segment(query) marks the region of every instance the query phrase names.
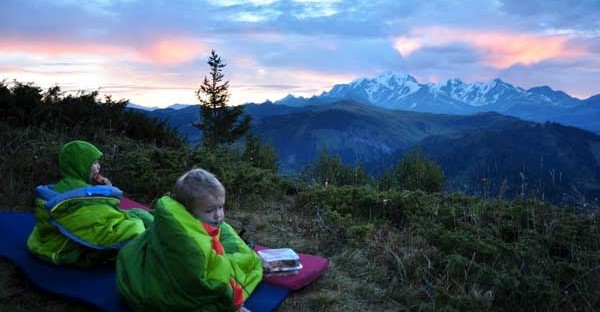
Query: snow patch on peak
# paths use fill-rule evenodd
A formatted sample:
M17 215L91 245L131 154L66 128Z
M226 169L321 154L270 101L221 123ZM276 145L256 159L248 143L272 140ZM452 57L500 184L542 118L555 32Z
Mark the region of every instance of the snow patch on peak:
M393 72L386 72L374 78L373 81L378 83L389 88L393 88L399 85L405 84L409 83L418 84L415 78L408 74L404 74Z
M445 81L441 81L437 83L432 83L428 84L428 85L433 92L437 94L442 93L451 93L450 91L457 88L463 88L466 84L460 80L456 78L455 78Z
M354 80L349 84L351 85L359 85L363 83L363 82L367 80L367 78L361 77L362 78L358 78Z
M438 96L442 95L447 96L455 100L466 103L473 106L483 106L497 103L505 94L514 92L518 93L522 93L523 90L519 90L511 85L504 82L499 79L494 79L488 82L478 82L467 84L458 79L448 79L450 80L440 82L436 84L430 84L429 86L434 94Z
M404 97L421 89L423 85L419 84L414 77L407 74L392 72L386 72L373 78L359 78L354 80L348 85L336 85L328 94L329 96L336 95L341 95L350 92L360 94L360 96L372 103L380 103L388 100L392 98L397 99Z

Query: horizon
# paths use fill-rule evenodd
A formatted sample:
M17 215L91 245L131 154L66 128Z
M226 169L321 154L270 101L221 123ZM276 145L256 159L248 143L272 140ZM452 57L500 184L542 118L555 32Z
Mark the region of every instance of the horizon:
M525 89L538 86L548 86L581 100L600 93L600 21L594 17L600 13L600 5L591 1L573 5L559 1L473 0L468 3L382 1L374 3L360 1L270 0L183 1L173 2L126 0L94 0L83 3L71 0L51 1L3 1L0 5L0 65L1 79L31 82L45 89L58 84L64 91L98 91L140 106L164 108L177 103L192 105L199 103L194 93L210 70L206 63L211 49L215 50L227 65L224 69L225 79L230 82L230 105L276 101L288 95L308 97L328 91L336 84L346 84L358 78L372 78L386 72L407 73L422 83L434 83L455 78L467 83L486 82L496 78Z
M163 107L153 106L147 106L142 104L130 102L129 104L132 105L147 108L152 110L157 109L173 108L173 106L187 106L200 105L200 102L194 103L174 103L167 105ZM537 87L549 87L551 90L564 92L568 95L579 100L585 100L593 96L600 95L600 93L591 95L585 98L579 98L563 90L559 90L547 85L540 85L536 86L533 86L525 90ZM275 99L267 99L263 101L259 102L253 102L239 103L234 105L256 104L260 105L269 102L274 103L285 98L293 94L287 94L281 98ZM350 84L360 79L375 79L380 76L385 74L389 74L391 72L387 72L373 77L358 77L351 81L341 84ZM303 97L307 99L313 96L318 96L325 92L330 91L334 87L333 85L330 89L323 90L319 93L306 96L295 96L295 98L299 98ZM473 82L470 84L481 83L489 83L494 80L500 78L494 78L488 81L479 81ZM457 78L450 78L440 82L445 82L454 79L459 79ZM392 74L401 74L403 73L398 73L392 72ZM521 87L517 85L512 86L519 88ZM503 82L507 83L509 82L499 79ZM417 80L417 83L422 84L422 83Z

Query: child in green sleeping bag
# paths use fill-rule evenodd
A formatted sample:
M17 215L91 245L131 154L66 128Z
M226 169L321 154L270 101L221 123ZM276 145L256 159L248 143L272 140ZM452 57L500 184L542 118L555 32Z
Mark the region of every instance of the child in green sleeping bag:
M224 221L225 189L214 175L202 169L192 169L177 180L171 195L160 198L155 204L153 225L144 233L120 250L117 261L117 287L132 309L136 311L248 311L242 305L262 279L262 265L259 257L236 233L231 226Z
M118 251L122 246L145 230L146 226L152 222L152 215L140 209L125 211L118 209L122 192L117 188L113 187L110 180L101 176L99 160L103 154L91 143L83 141L73 141L63 145L58 157L61 179L56 185L41 185L36 188L36 201L34 209L36 224L27 241L27 247L34 254L44 260L61 265L92 266L115 260Z

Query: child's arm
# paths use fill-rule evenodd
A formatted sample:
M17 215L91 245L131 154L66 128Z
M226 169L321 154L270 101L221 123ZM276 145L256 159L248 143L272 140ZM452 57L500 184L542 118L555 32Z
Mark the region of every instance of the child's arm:
M223 246L226 256L230 262L234 272L234 277L244 290L244 299L247 299L262 279L262 262L256 253L241 239L230 225L224 222L221 227L220 240Z

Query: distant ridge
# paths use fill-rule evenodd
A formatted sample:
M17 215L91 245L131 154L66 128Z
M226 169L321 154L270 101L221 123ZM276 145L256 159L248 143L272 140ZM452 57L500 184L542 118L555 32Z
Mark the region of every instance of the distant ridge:
M167 109L173 109L178 110L186 108L190 106L197 105L195 104L182 104L176 103L178 104L173 104L167 107Z
M165 108L155 107L149 107L141 105L131 103L127 103L127 107L141 110L146 111L151 111L165 109L171 109L178 110L186 108L190 106L194 106L196 104L173 104Z
M351 100L386 109L463 115L481 112L492 111L529 120L541 122L554 121L586 129L600 134L600 94L584 100L577 99L560 90L555 90L548 86L540 86L527 89L512 85L497 78L487 82L465 83L457 78L435 83L420 83L411 75L402 73L388 72L373 78L358 78L347 84L337 84L330 90L309 98L289 96L274 102L275 104L299 107L314 105L326 105L341 100Z
M132 103L128 103L127 106L129 108L131 108L146 111L153 111L161 108L157 107L149 107Z

